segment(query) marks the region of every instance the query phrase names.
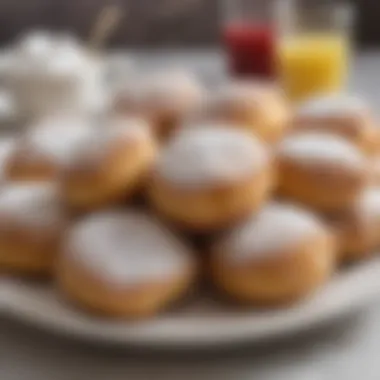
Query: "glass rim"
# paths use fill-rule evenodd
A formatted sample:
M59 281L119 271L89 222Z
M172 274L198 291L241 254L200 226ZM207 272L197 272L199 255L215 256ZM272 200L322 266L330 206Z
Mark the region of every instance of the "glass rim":
M339 1L337 2L318 2L311 6L310 13L327 12L333 12L334 14L339 13L343 16L348 20L353 20L355 6L349 1ZM294 12L297 8L297 0L273 0L273 6L277 15L280 11L285 13ZM232 0L224 0L226 3Z
M266 13L266 19L270 19L274 17L273 6L273 0L261 0L262 8L267 12L260 12L260 14L254 14L256 13L251 11L257 6L256 10L258 10L258 4L257 0L218 0L218 3L220 18L221 21L227 21L234 18L256 18L259 20ZM250 7L248 6L252 6L252 10L247 11Z
M320 2L312 4L308 10L297 7L297 0L276 0L272 3L274 7L273 11L275 20L277 25L295 25L300 20L310 17L311 19L315 16L322 16L321 19L328 22L334 21L340 27L346 29L351 29L355 22L355 7L350 1L326 2Z
M310 5L310 16L320 13L323 14L327 14L331 17L339 18L339 23L350 27L355 21L355 6L350 0L340 0L336 1L316 2ZM271 15L269 18L276 22L282 19L295 20L299 13L298 0L267 0L268 8ZM255 0L219 0L220 21L225 22L232 16L239 15L239 3L243 4L247 4L251 3L253 5L257 4Z

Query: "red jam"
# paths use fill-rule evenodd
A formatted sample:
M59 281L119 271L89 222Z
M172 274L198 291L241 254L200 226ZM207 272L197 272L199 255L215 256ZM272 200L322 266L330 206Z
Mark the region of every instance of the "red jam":
M226 26L224 32L224 38L228 56L230 70L234 75L241 76L256 76L270 78L274 77L275 67L275 56L274 35L273 30L269 25L240 24L231 24Z

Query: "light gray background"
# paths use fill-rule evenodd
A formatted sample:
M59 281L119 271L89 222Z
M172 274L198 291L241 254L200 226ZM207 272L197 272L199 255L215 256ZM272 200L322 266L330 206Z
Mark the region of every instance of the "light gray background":
M245 346L237 349L219 352L148 352L95 346L52 335L4 318L0 320L0 380L88 380L109 379L113 380L126 379L130 380L151 379L179 380L196 379L220 379L243 380L247 379L294 380L380 380L380 298L379 301L360 313L321 329L262 346ZM222 76L223 66L219 53L199 52L182 54L177 53L151 56L140 54L139 58L143 64L161 64L184 65L195 69L209 79L217 81ZM363 53L357 59L353 69L352 88L369 99L377 112L380 107L380 53Z

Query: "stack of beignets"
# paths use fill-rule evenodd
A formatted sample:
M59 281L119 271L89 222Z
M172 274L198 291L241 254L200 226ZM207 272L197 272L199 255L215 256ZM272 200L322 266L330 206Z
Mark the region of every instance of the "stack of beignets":
M264 305L279 306L304 299L326 283L340 262L364 258L380 248L380 188L378 131L369 108L361 100L343 95L311 100L293 112L280 90L272 84L234 81L210 92L205 102L205 89L197 78L183 73L148 74L141 82L131 80L116 95L110 113L95 123L83 118L49 116L38 121L17 139L0 141L0 271L54 277L62 294L73 303L92 313L121 318L141 318L155 314L180 298L196 284L200 255L207 258L206 274L218 291L234 301L247 306ZM195 252L189 236L206 236L209 243L203 252ZM133 203L135 196L142 194L147 201L137 210Z

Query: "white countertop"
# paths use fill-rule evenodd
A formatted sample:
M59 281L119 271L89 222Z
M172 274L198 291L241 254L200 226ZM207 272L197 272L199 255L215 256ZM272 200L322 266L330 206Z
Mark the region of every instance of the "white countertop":
M224 379L239 380L252 379L289 380L380 380L380 301L359 314L325 328L265 346L244 347L227 352L189 353L152 353L105 347L97 347L49 334L9 320L0 319L0 380L71 380L126 379L131 380L150 379L181 380L194 379L201 380ZM374 106L380 109L380 52L362 54L357 60L351 85L358 92L367 96ZM165 58L155 56L154 62L168 62L175 65L183 63L199 70L206 75L217 79L221 74L222 66L218 53L180 53L165 54ZM152 63L152 59L146 59L146 54L140 54L140 60Z
M309 333L303 336L264 346L251 347L247 346L229 352L189 353L157 353L137 352L106 347L92 347L78 342L60 338L8 321L0 321L0 379L5 380L31 380L52 379L57 380L146 379L185 380L189 379L206 380L220 379L243 380L247 379L264 380L357 380L362 378L366 380L378 380L380 373L379 351L380 347L380 304L372 309L326 328Z

